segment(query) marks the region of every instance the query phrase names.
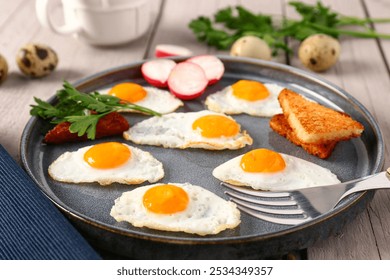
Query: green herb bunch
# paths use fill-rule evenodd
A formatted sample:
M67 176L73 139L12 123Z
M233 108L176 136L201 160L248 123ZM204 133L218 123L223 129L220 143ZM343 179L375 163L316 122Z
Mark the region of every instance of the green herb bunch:
M273 55L277 54L279 50L291 52L285 40L287 36L301 41L313 34L323 33L331 36L337 38L342 35L364 38L377 38L390 39L390 34L380 34L371 28L371 23L379 23L390 22L390 18L385 19L361 18L344 16L323 5L321 2L311 5L296 1L289 3L297 12L301 16L300 20L285 19L276 25L271 15L255 14L241 6L233 8L229 7L219 10L214 16L214 20L207 17L201 16L191 21L188 25L199 41L203 42L222 50L228 49L238 38L249 35L256 36L264 40L273 49ZM358 26L364 29L361 31L350 30L342 28L346 26Z
M160 116L160 114L147 108L131 103L125 103L120 99L114 96L106 94L101 94L97 92L89 93L84 93L80 92L69 83L66 80L63 85L63 89L58 90L56 94L58 101L55 105L53 105L38 98L34 97L36 105L31 105L30 115L37 116L49 121L54 124L65 122L70 122L70 132L76 133L80 136L87 134L88 139L95 140L96 132L96 127L99 120L104 116L112 112L119 111L125 109L129 109L141 112L147 114Z

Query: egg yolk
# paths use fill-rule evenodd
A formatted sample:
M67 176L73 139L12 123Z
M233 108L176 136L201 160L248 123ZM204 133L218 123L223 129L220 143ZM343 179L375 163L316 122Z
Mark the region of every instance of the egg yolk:
M141 86L137 84L133 83L122 83L114 86L108 93L121 99L122 100L127 101L133 103L140 101L146 97L147 93L145 89Z
M233 90L233 94L235 97L249 101L255 101L267 98L270 94L268 90L265 85L259 82L255 81L244 80L240 80L231 86Z
M126 146L120 143L116 142L108 142L106 143L97 144L92 147L88 149L84 155L84 161L88 163L91 167L96 168L103 169L114 168L119 166L123 164L130 159L131 155L130 149Z
M287 166L283 158L279 153L266 149L255 149L245 154L242 158L240 164L241 168L246 172L257 172L268 173L281 171Z
M195 120L192 125L193 130L200 130L202 136L208 138L215 138L224 136L225 137L230 137L235 135L239 133L240 128L238 124L233 120L224 116L216 115L206 115Z
M168 184L160 185L151 188L146 191L143 197L143 204L145 208L152 212L159 214L171 214L183 211L187 208L189 202L189 198L187 193L181 188L177 186Z

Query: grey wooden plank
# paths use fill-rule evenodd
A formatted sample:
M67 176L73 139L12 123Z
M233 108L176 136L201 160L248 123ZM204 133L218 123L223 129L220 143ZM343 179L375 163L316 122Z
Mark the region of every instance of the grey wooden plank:
M369 214L376 240L379 254L381 259L390 259L390 211L389 207L390 203L390 195L388 191L384 190L379 190L376 194L374 202L369 206ZM377 116L379 122L380 122L386 144L388 143L387 139L389 139L389 118L383 116L386 112L385 106L388 107L388 100L390 96L390 85L386 81L384 72L381 80L375 87L373 94L377 94L378 98L376 105L380 103L383 104L382 106L383 113ZM385 18L390 18L390 1L386 0L367 0L362 2L365 6L368 17ZM390 62L390 40L381 39L377 41L383 59L386 63L386 69L381 69L390 76L389 68ZM373 24L376 31L383 33L390 34L390 23ZM386 156L385 168L389 167L389 156L390 154L389 145L386 145L385 154Z
M40 25L34 13L35 9L35 1L24 1L22 5L13 6L18 10L7 21L3 23L0 44L0 50L7 60L9 65L9 77L0 87L0 94L2 98L0 105L0 121L1 143L15 159L19 156L19 140L25 125L30 117L29 112L34 96L45 100L55 94L56 90L60 88L66 78L70 83L109 68L115 67L142 59L148 38L147 34L132 42L123 45L111 47L99 47L89 45L70 36L63 36L55 34ZM58 53L59 61L57 69L49 76L39 79L31 79L24 76L20 73L15 61L16 54L20 47L30 42L46 44L53 48ZM161 0L153 0L154 16ZM5 1L9 3L14 1Z
M193 1L182 1L166 0L163 14L155 36L152 42L150 51L149 52L149 58L154 58L154 51L157 44L169 44L178 45L187 48L192 51L194 55L198 54L213 53L217 51L213 48L209 48L203 43L198 42L196 38L188 26L190 21L202 15L211 17L218 8L230 5L236 5L238 1L209 1L205 0Z
M378 98L384 97L385 93L380 93L386 91L389 87L389 80L387 76L385 63L375 40L371 39L366 39L348 38L342 35L340 39L341 45L341 54L340 59L336 66L323 73L317 74L343 88L349 93L360 101L376 118L380 125L387 125L389 120L386 111L385 105L378 103ZM366 211L342 231L342 238L336 237L332 237L322 242L317 244L308 250L308 256L312 259L376 259L380 258L376 244L377 240L373 228L370 226L371 222L369 212ZM365 17L364 8L359 1L335 1L327 0L322 2L330 6L335 10L345 15ZM295 55L291 60L292 65L299 68L304 68ZM371 205L376 205L380 196L376 195ZM288 14L292 14L291 9L288 9ZM297 50L298 44L293 47ZM303 1L313 3L316 1ZM388 217L387 213L382 217ZM352 240L354 242L346 242Z
M369 17L380 18L390 18L390 0L364 0L363 3L366 9L367 14ZM390 76L389 68L390 62L390 40L380 39L378 42L383 53L382 54L387 63L387 70ZM372 25L378 33L390 34L390 23L377 23Z

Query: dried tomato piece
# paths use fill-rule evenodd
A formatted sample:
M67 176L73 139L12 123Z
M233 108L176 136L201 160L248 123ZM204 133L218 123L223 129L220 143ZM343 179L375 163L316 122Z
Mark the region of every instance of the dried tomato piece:
M120 114L116 112L112 112L101 118L98 122L96 129L96 139L108 136L119 135L125 131L129 129L129 125L126 119ZM48 144L59 144L69 142L73 142L84 141L88 140L87 135L79 136L75 133L71 133L69 130L71 123L67 122L64 122L57 125L45 135L44 142Z

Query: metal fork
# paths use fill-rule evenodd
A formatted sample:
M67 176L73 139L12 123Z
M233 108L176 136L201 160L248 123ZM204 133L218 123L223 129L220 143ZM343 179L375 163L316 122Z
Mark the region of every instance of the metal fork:
M220 183L234 191L224 191L229 196L231 201L235 202L240 210L257 218L274 223L288 225L297 225L311 220L331 210L344 198L353 193L368 190L390 188L390 167L387 171L346 182L333 185L321 186L289 191L280 192L260 191L236 186L226 183Z

